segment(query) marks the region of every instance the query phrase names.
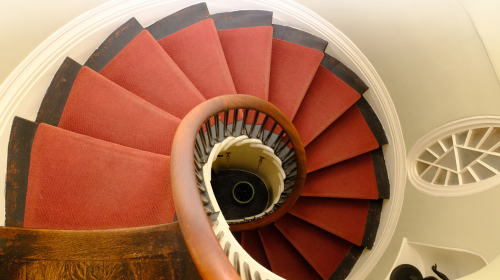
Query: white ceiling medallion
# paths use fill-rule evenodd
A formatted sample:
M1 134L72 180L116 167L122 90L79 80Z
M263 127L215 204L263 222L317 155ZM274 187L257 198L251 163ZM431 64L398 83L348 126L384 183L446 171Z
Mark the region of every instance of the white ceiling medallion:
M425 193L438 196L458 196L476 193L500 184L500 136L500 116L478 116L451 122L432 131L423 137L413 146L408 155L408 173L410 181L416 188Z

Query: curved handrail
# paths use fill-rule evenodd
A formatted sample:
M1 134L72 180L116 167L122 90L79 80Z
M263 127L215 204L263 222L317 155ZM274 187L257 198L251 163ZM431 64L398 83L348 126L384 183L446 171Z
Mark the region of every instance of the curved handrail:
M172 146L171 159L171 176L173 196L178 220L188 249L203 279L241 279L230 263L218 242L206 215L203 204L200 200L195 173L194 153L196 136L200 128L206 120L220 112L236 109L251 109L264 113L274 119L282 128L286 132L289 139L294 148L297 166L297 173L294 187L291 194L281 207L267 217L244 224L231 225L231 231L240 231L265 226L285 215L298 199L304 185L306 176L306 158L303 146L297 131L290 121L277 107L266 101L256 97L241 94L237 95L224 95L205 101L190 111L184 118L177 129Z

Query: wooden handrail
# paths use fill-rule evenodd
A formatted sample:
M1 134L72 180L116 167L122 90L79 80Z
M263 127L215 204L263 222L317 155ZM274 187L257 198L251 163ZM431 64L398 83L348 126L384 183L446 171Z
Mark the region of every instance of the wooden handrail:
M236 109L249 109L261 112L278 122L289 138L294 149L297 165L297 173L293 191L283 205L270 215L258 220L243 224L232 225L230 229L234 231L240 231L265 226L285 215L297 200L302 190L306 176L306 158L304 149L298 133L292 123L277 107L266 101L252 96L238 94L240 95L226 95L207 100L190 111L184 118L178 128L173 141L171 156L171 170L172 188L177 217L188 249L203 279L241 279L231 265L218 242L206 215L198 190L194 162L195 139L199 129L205 121L220 112Z

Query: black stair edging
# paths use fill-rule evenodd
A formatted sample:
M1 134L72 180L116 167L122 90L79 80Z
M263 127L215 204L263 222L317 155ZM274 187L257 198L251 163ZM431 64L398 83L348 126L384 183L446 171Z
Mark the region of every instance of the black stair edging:
M109 35L104 41L94 52L87 60L84 65L97 72L99 72L119 53L140 33L145 30L135 18L132 18L126 22Z
M38 112L36 120L37 123L46 123L54 126L58 126L61 117L75 81L80 71L83 66L67 56L55 74L47 91L43 99Z
M324 67L343 81L348 85L355 90L360 94L362 94L368 90L368 86L364 82L364 81L357 76L354 72L341 62L335 58L326 53L325 53L320 65Z
M370 128L379 145L382 146L388 144L388 140L382 125L376 114L370 105L362 95L361 97L355 104L361 113L366 122Z
M274 24L273 25L273 38L296 44L318 50L324 52L328 44L327 41L307 32L292 27Z
M378 229L380 222L381 213L382 209L383 199L373 200L370 201L368 213L361 245L363 247L368 249L372 249L375 241Z
M363 247L357 246L353 244L353 245L342 261L334 272L329 278L328 280L345 280L352 270L354 266L360 257L364 249Z
M202 2L185 8L178 11L172 14L167 16L160 20L147 27L146 30L150 32L154 39L158 41L183 29L206 19L210 18L210 16L206 2Z
M379 148L370 152L374 169L375 176L376 180L379 199L390 199L390 184L387 169L383 152L382 147Z
M256 27L265 26L272 26L273 11L255 10L240 10L238 11L221 13L210 15L214 22L216 30L224 30L242 28Z
M16 116L13 121L9 142L7 161L6 188L6 202L5 206L6 214L5 226L10 227L23 227L27 192L31 153L32 146L39 124Z

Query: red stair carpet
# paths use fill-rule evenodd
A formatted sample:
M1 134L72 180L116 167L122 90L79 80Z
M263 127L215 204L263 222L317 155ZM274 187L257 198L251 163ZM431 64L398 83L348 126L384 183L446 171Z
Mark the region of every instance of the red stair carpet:
M175 211L170 186L169 173L170 157L136 150L78 134L44 124L40 124L34 138L31 155L24 227L31 228L86 230L134 227L161 224L173 221Z

